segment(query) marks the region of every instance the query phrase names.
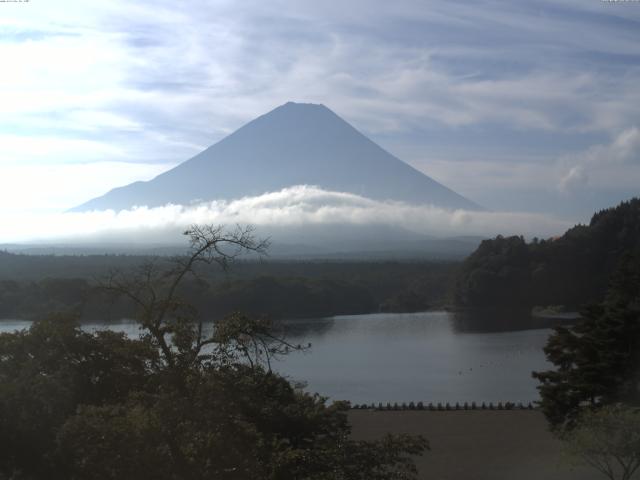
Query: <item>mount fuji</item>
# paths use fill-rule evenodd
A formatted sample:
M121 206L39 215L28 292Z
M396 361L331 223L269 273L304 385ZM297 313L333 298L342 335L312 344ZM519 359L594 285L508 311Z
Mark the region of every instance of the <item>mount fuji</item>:
M146 182L136 182L113 190L76 207L71 211L112 210L118 211L138 206L154 207L169 204L188 205L202 201L231 200L277 191L294 185L314 185L326 190L351 193L377 200L389 200L421 205L433 205L448 209L480 210L481 207L408 165L379 146L323 105L294 103L289 102L257 118L190 159Z

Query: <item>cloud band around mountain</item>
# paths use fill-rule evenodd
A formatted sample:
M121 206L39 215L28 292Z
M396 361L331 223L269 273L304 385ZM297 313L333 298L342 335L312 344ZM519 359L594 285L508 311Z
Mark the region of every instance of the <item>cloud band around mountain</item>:
M24 216L4 219L0 226L0 242L59 242L80 243L84 242L163 243L178 244L182 242L180 234L189 224L250 224L255 226L258 233L271 227L302 227L309 225L383 225L395 227L426 235L445 236L471 235L492 236L499 234L547 237L563 233L571 223L549 216L527 213L451 210L425 205L413 205L401 202L372 200L355 194L324 190L315 186L299 185L271 193L229 201L217 201L150 208L143 206L117 212L112 210Z

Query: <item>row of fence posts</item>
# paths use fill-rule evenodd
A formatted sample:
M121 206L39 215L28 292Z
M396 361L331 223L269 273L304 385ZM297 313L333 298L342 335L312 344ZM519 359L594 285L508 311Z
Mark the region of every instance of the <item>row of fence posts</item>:
M530 402L526 405L521 402L517 403L509 402L504 403L500 402L496 404L482 402L480 405L475 402L461 404L456 402L454 406L449 403L436 403L438 404L429 403L426 405L421 401L416 403L412 402L406 403L386 403L386 406L382 403L360 404L355 404L351 405L351 409L391 411L410 410L445 411L468 410L532 410L536 407Z

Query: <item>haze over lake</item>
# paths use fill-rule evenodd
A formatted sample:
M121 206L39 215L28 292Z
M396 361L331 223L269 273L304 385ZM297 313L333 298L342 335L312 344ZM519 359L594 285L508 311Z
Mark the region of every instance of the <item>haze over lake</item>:
M469 333L457 330L453 314L447 312L425 312L408 314L381 314L342 316L320 319L286 321L288 339L293 343L312 344L311 349L304 353L293 353L274 363L274 368L294 381L306 381L308 391L317 392L334 400L345 399L354 403L389 402L488 402L529 402L538 399L536 384L529 373L534 370L544 370L548 368L542 349L550 333L550 329L538 329L504 332ZM85 325L86 330L110 328L135 336L138 332L137 325L130 321L117 324ZM1 321L0 333L28 327L29 321Z

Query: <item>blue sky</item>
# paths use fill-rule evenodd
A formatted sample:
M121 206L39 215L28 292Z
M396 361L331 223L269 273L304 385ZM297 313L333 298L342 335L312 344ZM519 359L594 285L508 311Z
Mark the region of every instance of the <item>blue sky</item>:
M59 212L132 181L152 177L199 152L253 118L289 100L325 104L393 154L469 198L495 211L537 212L570 220L588 220L588 213L639 193L640 177L640 3L590 0L500 2L394 1L150 1L146 2L35 0L25 3L0 3L0 55L3 65L0 81L0 215Z

